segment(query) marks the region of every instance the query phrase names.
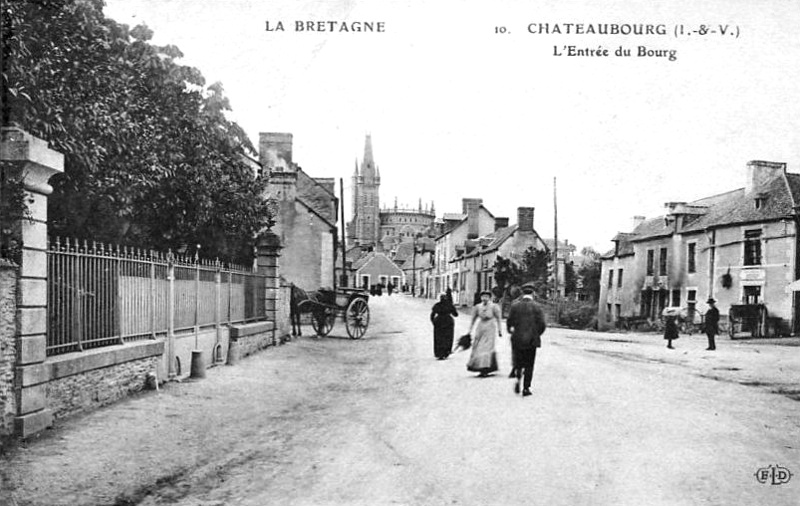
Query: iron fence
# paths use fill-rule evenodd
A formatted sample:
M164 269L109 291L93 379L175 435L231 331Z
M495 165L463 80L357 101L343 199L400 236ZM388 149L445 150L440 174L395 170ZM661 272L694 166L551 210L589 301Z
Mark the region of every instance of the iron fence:
M55 355L137 340L154 339L171 333L211 326L266 319L266 276L243 267L160 252L56 238L48 244L48 302L47 355Z

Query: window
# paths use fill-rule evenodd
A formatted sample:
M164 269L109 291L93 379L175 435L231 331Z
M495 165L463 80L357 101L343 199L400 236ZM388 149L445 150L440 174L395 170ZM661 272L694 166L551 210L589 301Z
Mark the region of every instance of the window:
M688 314L693 322L696 309L696 290L687 290L687 302Z
M622 287L623 275L623 269L619 269L618 272L617 285L618 287Z
M687 262L688 262L687 267L688 273L696 273L696 243L688 243Z
M664 276L667 274L667 248L660 248L659 265L659 275Z
M654 250L647 250L647 259L646 276L650 276L654 275Z
M758 304L760 299L761 290L761 286L745 286L743 295L744 303L749 304Z
M680 306L680 296L681 294L679 289L676 289L672 291L672 300L671 304L674 308Z
M612 288L613 284L613 273L614 273L613 269L609 269L608 276L608 287L609 289Z
M761 254L761 230L750 230L745 231L744 254L744 265L761 265L762 261Z

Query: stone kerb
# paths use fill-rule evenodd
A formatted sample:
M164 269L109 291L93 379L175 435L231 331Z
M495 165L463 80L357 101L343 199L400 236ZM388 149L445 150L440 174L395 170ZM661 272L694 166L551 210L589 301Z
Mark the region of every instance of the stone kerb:
M25 368L40 369L46 358L47 282L47 197L53 191L48 182L53 175L63 172L64 158L62 154L50 149L45 141L37 138L16 127L3 127L0 133L0 161L10 162L12 177L21 177L29 202L30 217L22 219L20 230L22 249L17 286L16 335L16 367L15 375L17 379L26 373ZM46 407L46 382L24 386L16 381L15 388L16 414L14 422L16 434L26 437L51 425L53 418L51 411Z

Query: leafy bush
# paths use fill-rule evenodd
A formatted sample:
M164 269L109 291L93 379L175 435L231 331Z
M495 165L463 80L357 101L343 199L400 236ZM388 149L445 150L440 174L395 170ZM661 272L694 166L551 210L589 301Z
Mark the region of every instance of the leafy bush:
M572 329L587 329L596 327L597 315L597 306L594 304L578 303L566 303L561 309L559 315L559 324Z

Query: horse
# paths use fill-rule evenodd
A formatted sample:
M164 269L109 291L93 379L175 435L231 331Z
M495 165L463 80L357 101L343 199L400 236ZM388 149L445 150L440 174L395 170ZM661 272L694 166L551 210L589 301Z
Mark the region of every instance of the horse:
M290 285L290 319L292 327L292 336L302 336L301 325L301 312L299 308L300 303L306 300L310 300L308 294L302 289L298 287L292 282Z

